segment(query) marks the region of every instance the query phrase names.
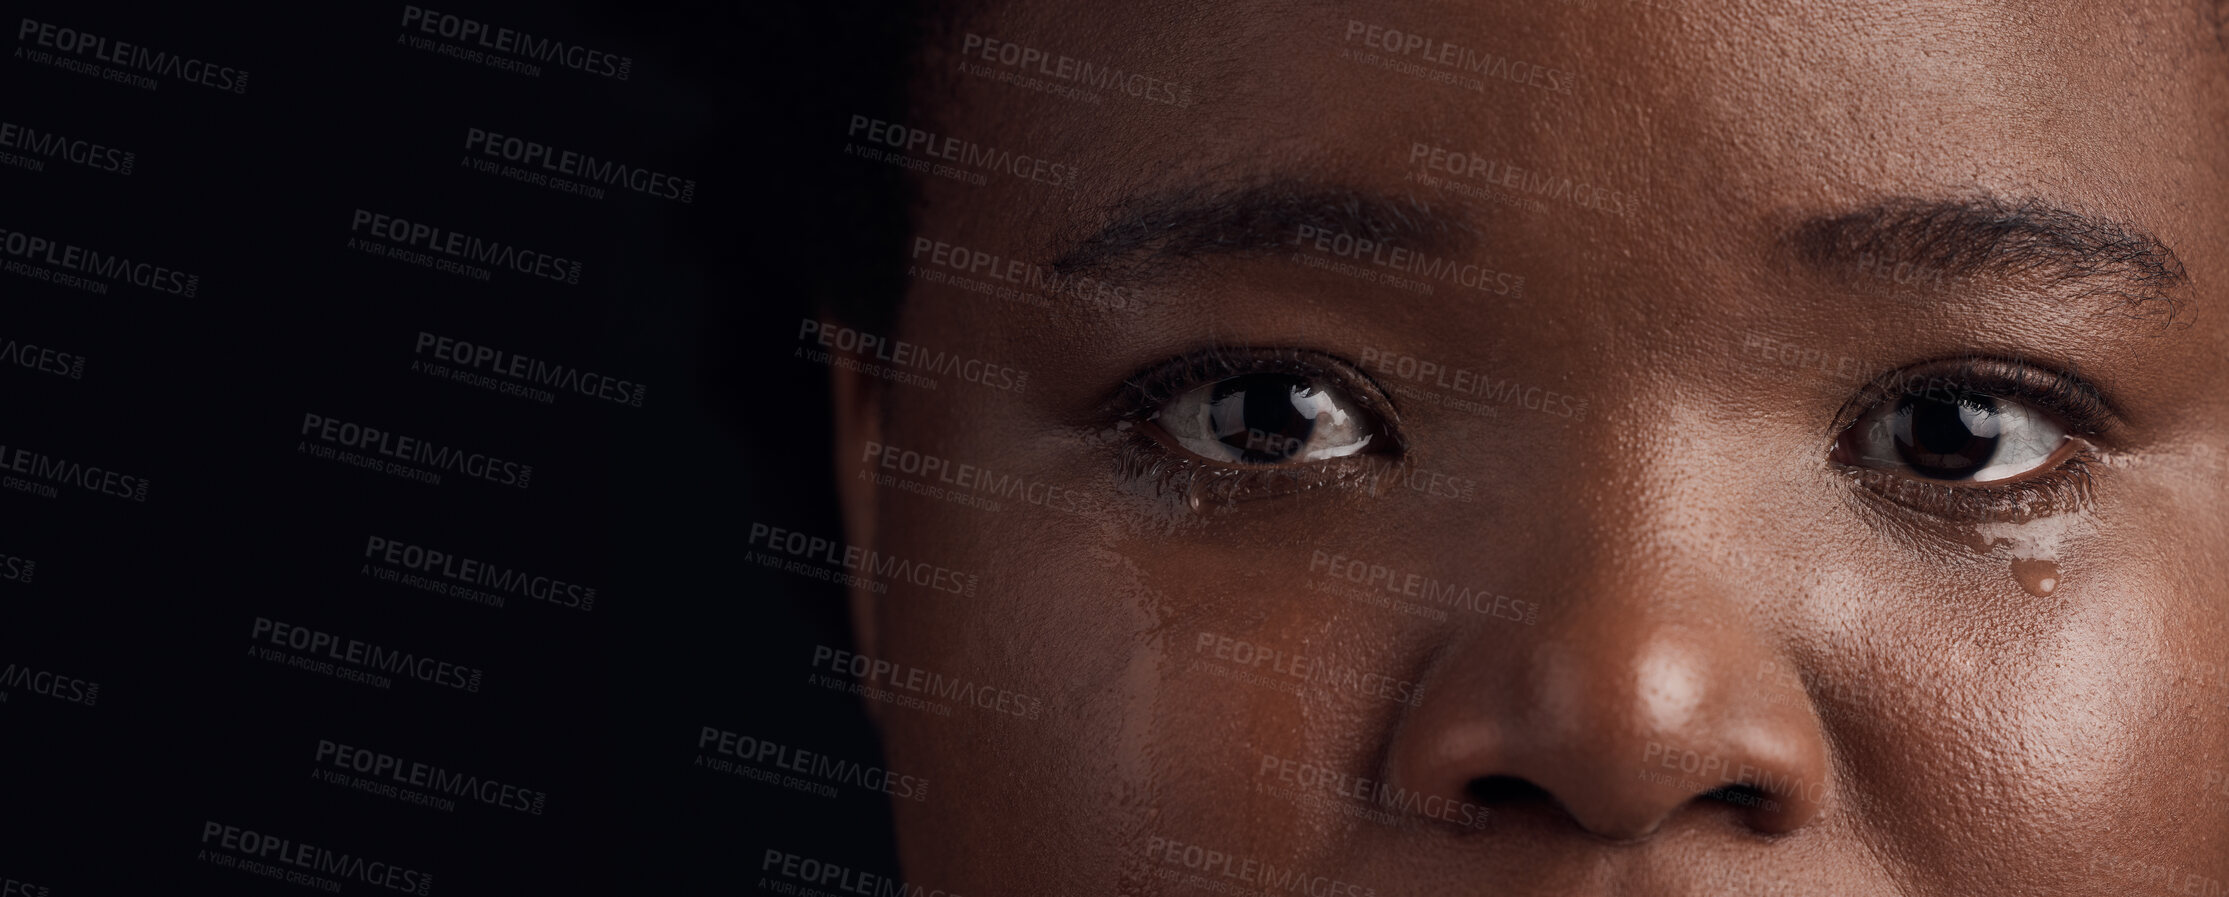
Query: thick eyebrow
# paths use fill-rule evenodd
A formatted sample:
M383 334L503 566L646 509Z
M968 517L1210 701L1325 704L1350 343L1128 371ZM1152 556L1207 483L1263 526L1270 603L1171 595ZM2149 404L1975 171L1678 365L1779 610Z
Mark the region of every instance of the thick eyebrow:
M1941 283L1986 278L2035 282L2059 292L2118 301L2131 316L2173 321L2183 303L2168 294L2189 282L2186 270L2172 248L2134 224L2083 213L2035 199L2010 201L1994 197L1943 200L1897 197L1859 210L1816 216L1800 223L1785 235L1796 257L1818 272L1847 281L1891 277L1897 281Z
M1277 180L1258 184L1172 190L1131 199L1105 212L1106 224L1070 243L1051 263L1055 272L1117 282L1149 283L1178 272L1180 265L1214 257L1250 257L1292 248L1305 226L1334 234L1343 233L1430 254L1456 255L1471 247L1476 235L1467 213L1459 206L1430 203L1424 199L1299 180Z

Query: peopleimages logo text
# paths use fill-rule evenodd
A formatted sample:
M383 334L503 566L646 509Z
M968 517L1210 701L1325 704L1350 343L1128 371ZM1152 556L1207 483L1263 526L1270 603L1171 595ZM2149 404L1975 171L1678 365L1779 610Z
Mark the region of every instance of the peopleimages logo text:
M305 413L299 435L361 451L368 450L379 455L436 469L454 471L502 485L528 488L533 466L474 452L468 452L432 443L424 440L313 413Z
M81 274L112 280L123 280L136 286L190 298L197 294L199 276L119 255L106 253L17 231L0 229L0 250L11 256Z
M368 537L364 553L365 558L458 582L531 598L570 608L592 610L597 596L596 588L543 575L530 575L523 570L490 563L400 540L373 535Z
M306 652L306 656L331 660L392 675L404 676L425 683L475 693L480 690L484 676L483 670L351 638L346 638L310 627L256 616L251 631L251 641L267 641L274 646Z
M979 577L940 566L905 559L857 546L847 546L829 539L753 521L746 544L843 569L867 573L882 581L902 581L918 586L955 594L975 595Z
M342 744L326 739L318 739L314 757L316 761L404 785L427 789L435 793L476 801L491 806L541 816L546 805L547 792L524 788L495 779L457 772L438 766L379 751Z
M476 127L467 129L464 147L481 155L588 181L622 187L636 192L686 203L693 202L697 181L673 175L569 150L565 150L532 140L492 132Z
M353 211L350 230L354 233L365 233L401 245L570 284L578 284L581 272L581 262L554 255L437 227L424 223L358 208Z
M424 895L431 893L432 875L397 865L288 839L264 834L258 831L211 820L203 823L201 842L205 849L220 849L248 858L276 863L317 874L375 885L397 891ZM333 882L333 890L338 890L339 882Z
M100 689L100 683L26 665L10 663L0 670L0 688L14 688L62 701L90 707L96 705Z
M970 31L965 34L961 54L1011 68L1099 90L1114 90L1137 98L1182 108L1192 104L1192 88L1187 84L1170 82L1141 73L1125 70L986 36Z
M586 74L627 81L633 64L631 58L504 27L495 27L473 19L426 9L413 5L403 5L400 25L405 29L439 37L567 68Z
M89 33L26 17L21 20L18 38L62 53L86 57L125 68L164 76L238 94L245 94L249 72L228 66L223 66Z
M415 338L413 354L425 355L466 370L501 375L515 381L633 406L640 407L647 388L643 384L459 339L420 331Z
M0 441L0 469L44 481L74 486L102 494L143 502L147 498L148 482L146 478L122 473L95 465L88 465L25 448L10 446Z
M29 343L21 343L11 338L0 338L0 366L17 366L72 379L82 379L86 362L85 357L56 349Z
M870 144L885 146L902 153L923 155L984 171L1000 172L1021 179L1070 188L1076 185L1078 171L1077 166L983 145L969 140L854 113L850 118L847 136L857 138L863 134Z
M95 170L129 176L137 159L133 152L56 132L0 121L0 147L21 151L37 156L63 160Z

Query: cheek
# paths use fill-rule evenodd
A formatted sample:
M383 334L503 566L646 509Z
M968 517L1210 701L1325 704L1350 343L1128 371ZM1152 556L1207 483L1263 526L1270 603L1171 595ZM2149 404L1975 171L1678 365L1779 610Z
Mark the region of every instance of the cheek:
M1903 595L1902 603L1937 605L1938 612L1876 617L1866 636L1841 647L1838 655L1870 678L1860 701L1821 708L1840 741L1851 787L1865 793L1866 823L1938 872L1978 869L1994 855L2022 857L2020 880L2041 881L2056 876L2142 890L2160 879L2158 863L2220 879L2229 835L2229 801L2206 811L2205 772L2220 765L2229 740L2229 691L2205 676L2221 653L2221 640L2191 639L2189 632L2216 630L2219 621L2190 618L2195 598L2167 567L2146 562L2143 551L2097 543L2069 549L2069 586L2049 599L2029 596L1998 583L1943 577L1871 584ZM2188 832L2172 844L2182 855L2161 854L2155 831Z
M896 588L879 602L882 649L895 664L937 671L959 685L937 703L951 707L950 715L884 709L883 738L893 768L920 769L938 791L928 801L896 803L901 852L909 876L960 892L1055 893L1085 890L1064 877L1082 869L1115 869L1127 834L1145 819L1140 803L1154 774L1152 757L1170 755L1155 733L1167 706L1177 702L1163 692L1158 659L1166 654L1153 633L1163 612L1098 519L1068 510L1059 494L1079 484L978 450L968 462L998 472L1002 485L980 490L918 475L904 479L972 493L977 502L951 502L930 491L880 488L881 544L898 556L935 557L980 576L975 594L959 595ZM993 688L1024 697L1034 712L1012 713L973 706L961 689ZM993 865L965 860L986 853L1012 860Z
M1299 594L1299 574L1267 585L1251 566L1187 540L1140 542L1131 532L1142 520L1125 513L1086 516L1026 503L986 511L942 506L911 495L885 502L885 542L893 554L941 557L984 574L979 594L958 597L894 589L881 610L884 652L897 663L1041 697L1043 716L1027 719L956 708L951 716L884 709L884 738L892 767L921 771L940 792L928 802L896 802L908 873L953 884L981 881L1012 892L1083 893L1102 888L1109 875L1146 880L1186 871L1165 861L1170 843L1267 856L1310 839L1300 822L1313 798L1295 762L1361 761L1398 713L1408 683L1394 670L1380 675L1384 638L1332 639L1325 632L1359 633L1386 626L1386 615L1344 610L1313 593ZM966 850L987 843L1025 861L990 870L955 865ZM1326 669L1356 672L1331 688L1309 680Z

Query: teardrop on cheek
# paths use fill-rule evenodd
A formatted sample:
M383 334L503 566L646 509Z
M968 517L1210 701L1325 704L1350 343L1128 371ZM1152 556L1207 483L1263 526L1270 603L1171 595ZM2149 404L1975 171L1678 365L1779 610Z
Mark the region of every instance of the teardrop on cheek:
M2059 585L2060 573L2057 564L2049 560L2023 558L2012 561L2010 571L2025 591L2037 597L2050 597Z
M2039 517L2019 523L2002 522L1980 525L1969 536L1968 544L1995 558L2009 558L2011 575L2024 591L2035 597L2051 597L2061 585L2062 577L2058 562L2071 538L2089 529L2087 516L2077 513Z

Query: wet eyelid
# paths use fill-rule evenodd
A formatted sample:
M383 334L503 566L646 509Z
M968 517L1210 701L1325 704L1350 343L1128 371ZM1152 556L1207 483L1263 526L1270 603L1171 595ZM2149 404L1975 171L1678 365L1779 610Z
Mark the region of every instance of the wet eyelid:
M1331 353L1308 349L1215 345L1163 359L1122 380L1105 403L1107 427L1119 481L1200 515L1211 505L1225 510L1243 501L1335 489L1374 491L1379 480L1407 471L1407 442L1400 417L1387 390L1349 361ZM1369 450L1317 460L1280 464L1245 465L1209 460L1172 444L1150 417L1162 404L1186 391L1224 379L1258 373L1285 373L1302 376L1339 390L1346 400L1368 415L1376 425Z
M2097 441L2120 426L2119 414L2108 398L2082 378L2057 370L1997 358L1960 358L1903 367L1883 375L1859 391L1837 415L1828 451L1837 468L1879 499L1944 520L1960 522L2024 519L2088 507L2093 500L2097 462L2104 450ZM1839 456L1853 430L1907 397L1929 394L1930 389L1937 400L1955 400L1960 395L1981 395L2011 401L2039 413L2062 431L2058 447L2044 461L2018 475L1986 481L1932 479L1882 467L1854 464Z

